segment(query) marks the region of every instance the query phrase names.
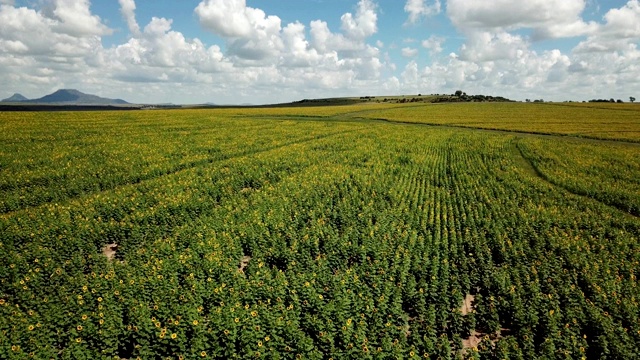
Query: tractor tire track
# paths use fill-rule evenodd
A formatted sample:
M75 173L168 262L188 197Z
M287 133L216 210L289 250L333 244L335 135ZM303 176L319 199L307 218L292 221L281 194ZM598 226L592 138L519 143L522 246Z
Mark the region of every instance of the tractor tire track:
M546 183L556 188L558 188L576 196L589 199L600 203L610 208L615 209L635 218L640 218L640 214L639 212L623 208L622 206L612 202L608 202L599 198L573 189L555 181L544 173L534 162L526 156L520 145L520 138L515 138L512 143L513 151L512 150L513 155L517 157L516 162L525 172L532 176L535 176L542 180Z

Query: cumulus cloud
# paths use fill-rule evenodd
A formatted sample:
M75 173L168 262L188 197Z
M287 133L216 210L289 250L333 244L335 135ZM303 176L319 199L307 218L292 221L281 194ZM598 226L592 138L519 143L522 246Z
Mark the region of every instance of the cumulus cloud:
M534 38L556 38L580 36L593 32L598 26L594 23L585 23L581 16L586 6L586 0L532 0L524 2L515 2L508 0L482 1L468 0L448 0L447 7L447 13L454 25L460 29L470 31L478 30L487 31L508 31L525 28L534 30Z
M577 46L575 52L603 52L635 50L640 39L640 2L637 0L631 0L621 8L609 10L604 17L605 23L598 28L598 30Z
M420 81L420 76L417 61L411 60L405 67L404 71L402 72L401 76L403 80L403 84L406 86L417 86Z
M316 21L309 26L309 39L305 25L295 22L282 26L280 18L249 7L242 1L203 1L195 10L203 25L226 40L226 48L217 45L207 46L197 38L190 39L173 29L173 20L155 16L146 24L138 24L136 17L136 3L132 0L119 0L121 14L128 26L130 37L126 42L104 49L101 39L112 32L97 15L91 14L89 1L40 1L38 6L19 7L4 1L0 7L0 80L6 88L37 96L60 87L76 87L89 92L94 91L104 96L123 97L133 101L177 101L190 95L202 100L203 87L209 91L214 102L218 96L236 99L246 95L262 101L276 101L281 91L286 101L294 92L316 96L330 90L331 95L350 95L358 88L368 89L380 79L380 73L385 64L379 58L379 49L367 44L368 38L377 32L377 6L370 0L361 0L353 13L345 13L340 19L341 27L335 32L330 30L326 22ZM219 17L238 18L238 22L218 22Z
M324 54L332 52L339 52L342 56L349 57L357 57L359 52L364 50L367 48L367 44L363 41L357 40L347 37L341 33L334 33L329 29L328 24L324 21L316 20L311 22L310 29L311 38L310 45L319 52Z
M29 89L53 89L65 86L68 79L82 79L90 82L92 74L91 67L103 65L103 50L101 37L113 33L99 17L91 13L89 1L52 0L39 2L35 7L18 6L12 1L3 1L0 7L0 82L5 88L28 93ZM82 77L74 76L81 73Z
M128 42L107 51L116 76L125 81L137 80L144 78L148 81L165 81L173 79L180 79L194 77L199 73L213 73L232 69L232 64L225 57L219 47L215 45L207 48L199 39L187 40L182 33L172 30L172 20L154 17L144 28L140 36L134 36Z
M315 89L348 89L379 80L381 69L386 65L379 58L379 50L367 44L368 38L377 32L377 6L371 0L360 0L357 4L355 13L345 13L340 19L341 23L340 32L333 32L325 21L320 20L312 21L308 28L300 22L293 22L284 26L279 17L266 14L263 10L247 6L245 0L206 0L199 3L194 11L202 27L225 39L226 49L215 46L207 48L197 39L190 40L172 29L171 19L155 18L136 36L135 31L131 31L133 37L126 43L108 51L111 67L118 80L132 83L139 82L156 83L160 82L209 83L219 82L220 86L233 87L239 93L249 93L261 90L275 97L277 92L295 88L300 92L302 88ZM130 25L135 22L135 3L131 0L121 0L121 12Z
M492 61L503 59L516 59L527 51L528 45L524 39L520 36L511 34L506 32L501 32L494 34L487 32L477 32L468 35L466 43L461 46L460 53L460 59L477 62Z
M440 0L435 0L430 4L427 0L407 0L407 1L404 7L404 11L409 14L408 23L413 24L417 22L422 18L432 16L441 13L441 4Z
M196 7L195 12L202 26L216 34L228 39L229 54L251 61L257 61L275 57L282 48L281 33L282 27L280 18L272 15L267 16L263 10L246 6L246 0L204 0Z
M559 88L562 81L569 83L571 76L572 59L557 50L546 51L540 54L531 49L531 42L540 39L582 36L595 33L599 26L594 23L586 23L581 17L586 5L586 0L535 0L517 3L506 0L487 2L468 0L447 0L447 14L456 28L465 35L465 39L458 52L449 58L447 64L436 62L425 70L438 77L435 69L446 72L448 77L437 83L443 83L447 86L461 87L466 82L468 87L482 88L507 89L509 93L526 93L543 83L555 83ZM422 44L429 49L442 49L438 38L430 38ZM519 30L531 31L532 36L523 36Z
M273 15L267 15L263 10L249 7L244 0L204 0L196 7L195 13L204 28L224 38L227 44L226 55L231 58L235 67L245 67L262 74L264 80L280 78L280 86L303 79L314 86L334 88L341 84L351 84L355 81L375 79L384 65L378 58L379 53L378 49L367 44L367 39L377 32L377 6L372 0L360 0L357 4L355 13L348 12L340 17L340 32L333 32L326 21L314 20L309 25L309 39L307 39L307 28L297 21L283 26L281 19Z
M136 6L134 0L119 0L121 14L125 19L127 23L130 32L134 35L140 35L140 28L136 20L135 15Z
M402 56L406 58L412 58L417 56L418 54L418 49L413 48L409 47L406 47L401 50L401 52Z
M234 38L237 37L246 37L250 36L253 28L255 28L256 22L260 17L264 19L264 14L260 14L261 11L246 6L246 0L207 0L200 3L195 10L201 24L208 29L224 37Z
M462 89L470 94L487 93L512 97L543 96L539 93L542 86L545 90L544 96L557 97L571 92L575 80L578 76L571 75L568 69L571 63L569 57L556 50L537 54L533 52L520 52L515 58L480 62L463 59L454 54L446 59L437 60L421 68L413 61L408 64L402 75L403 82L401 88L403 92L418 91L424 93L431 93L452 92L458 89Z
M73 4L66 0L60 0L49 3L49 7L38 11L24 7L16 7L8 5L0 5L0 38L6 51L32 55L55 55L56 59L71 58L86 55L94 51L96 46L100 46L100 35L108 34L112 31L102 23L99 17L90 14L88 1L79 1Z
M57 32L75 36L105 35L109 34L113 31L103 24L99 16L93 15L89 9L90 5L89 0L54 0L51 4L50 12L42 12L55 21L54 26ZM50 8L44 7L48 10Z
M439 54L443 51L443 47L442 46L446 40L445 38L437 36L438 35L432 35L427 39L422 41L422 45L424 48L429 50L431 55Z
M451 90L461 88L470 93L483 93L487 89L508 94L534 97L543 95L531 93L540 92L543 87L547 96L560 96L576 91L579 76L576 69L589 65L575 60L558 50L550 50L539 53L531 49L531 41L546 38L556 38L582 36L595 33L599 26L594 23L587 23L580 17L585 8L585 0L534 0L524 3L516 3L504 0L489 2L466 0L449 0L447 4L447 14L456 28L465 35L465 39L458 52L451 54L447 60L436 59L417 73L425 92L441 89ZM444 39L433 36L423 42L423 46L437 53L442 51L442 43ZM517 30L531 30L531 36L524 36Z
M624 7L617 9L612 9L607 12L604 17L606 24L602 27L601 32L605 35L612 37L631 38L640 39L640 2L637 0L630 0Z
M311 37L310 44L312 48L323 54L329 53L335 51L342 57L349 58L353 58L377 56L378 50L372 47L366 43L367 38L371 36L377 32L377 23L376 4L369 0L359 0L357 8L356 15L349 13L344 14L341 18L341 26L342 32L335 33L330 30L327 22L320 20L312 21L310 25L310 33Z
M370 0L360 0L357 7L357 11L355 17L350 13L345 13L341 18L341 27L346 37L350 39L359 40L364 40L377 32L377 21L376 4Z
M535 0L525 3L497 0L492 3L467 0L447 0L447 14L462 37L462 45L449 56L443 55L446 38L432 35L420 42L408 42L399 47L401 36L387 45L386 54L379 51L385 44L374 37L378 32L379 6L372 0L351 0L354 8L346 8L333 29L331 19L319 19L304 24L298 21L284 23L280 17L246 5L246 0L201 0L193 12L203 28L223 39L217 45L207 45L198 39L185 36L171 19L158 15L143 23L136 21L136 1L119 0L120 12L128 27L129 38L118 44L103 48L103 40L112 32L99 17L92 13L88 0L42 0L27 2L0 0L0 81L6 89L36 96L63 86L134 101L172 102L195 101L236 102L240 99L255 103L291 100L292 93L297 97L347 96L376 93L383 94L451 92L461 88L468 93L481 93L520 98L570 99L589 97L620 97L635 90L640 69L640 5L638 0L625 0L625 4L608 11L599 23L585 22L582 17L586 0ZM439 0L409 1L404 2L410 24L442 11ZM579 36L580 44L572 50L540 50L532 45L537 39ZM427 63L418 56L420 51L418 43L432 55ZM392 56L405 56L404 62Z

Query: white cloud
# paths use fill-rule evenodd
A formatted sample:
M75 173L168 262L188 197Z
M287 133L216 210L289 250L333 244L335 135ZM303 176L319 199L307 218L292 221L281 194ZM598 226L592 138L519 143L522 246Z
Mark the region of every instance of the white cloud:
M534 30L534 38L556 38L580 36L593 32L597 26L595 23L585 23L581 17L586 5L586 0L533 0L522 2L516 2L509 0L481 1L469 0L448 0L447 7L447 13L455 26L468 32L476 30L489 31L508 31L525 28Z
M604 16L605 24L601 25L598 30L577 46L575 52L603 52L635 50L640 39L640 2L637 0L630 0L623 8L609 10Z
M101 37L112 32L99 17L91 13L88 1L59 1L43 1L38 8L17 7L10 2L4 1L0 7L0 82L4 87L23 92L40 90L36 95L42 96L42 89L52 90L65 86L67 79L78 79L82 81L91 81L91 66L102 65L103 50ZM100 71L103 77L105 71Z
M342 29L347 38L355 40L364 40L377 32L377 20L376 5L370 0L359 0L357 11L355 17L350 13L346 13L341 17Z
M444 42L455 40L432 35L419 43L432 55L428 63L419 58L418 42L402 44L403 34L388 43L384 53L379 51L386 45L376 38L380 8L371 0L352 0L353 10L335 18L339 25L330 29L331 19L319 19L304 24L298 21L283 23L280 17L249 6L242 0L202 0L193 11L203 27L223 39L219 45L207 45L198 39L185 36L171 19L158 16L137 24L135 0L119 0L121 14L129 29L129 39L105 49L102 42L111 32L101 18L92 13L88 0L43 0L24 2L0 0L0 82L7 91L39 96L61 87L73 87L105 96L145 102L278 102L310 97L452 92L460 88L470 94L502 95L514 98L577 99L596 97L623 98L640 93L637 79L640 73L640 6L638 0L626 1L625 5L608 11L599 24L583 21L584 0L533 0L524 4L498 0L491 3L467 0L448 0L447 13L463 38L461 46L448 57L443 54ZM574 50L535 50L531 42L544 38L571 37L581 35ZM432 1L406 1L405 11L417 22L440 11L439 2Z
M409 62L403 71L400 92L418 91L423 93L450 92L460 88L471 94L481 93L519 98L543 98L561 100L589 97L619 97L622 92L634 90L622 88L633 82L632 78L640 73L640 53L637 49L638 37L635 24L640 24L638 0L629 1L623 8L610 10L604 18L606 23L602 25L584 22L580 15L584 9L584 2L569 0L561 2L536 0L526 3L514 3L500 0L492 3L462 0L449 0L447 12L453 23L466 38L458 53L452 53L447 60L435 58L428 66L417 67L415 61ZM531 49L531 39L515 32L521 29L533 30L533 39L547 37L590 36L571 54L557 50L547 50L539 53ZM422 42L422 46L436 53L441 52L444 39L433 36ZM603 51L597 55L581 53L577 50L595 49ZM612 52L612 45L622 49L619 53Z
M204 0L196 7L195 12L201 24L207 29L227 39L229 54L248 61L248 63L272 58L282 50L281 31L281 19L276 16L267 16L262 10L246 6L246 0Z
M346 13L341 17L343 33L333 33L329 28L327 22L319 20L312 21L310 25L310 32L311 38L310 45L320 53L324 54L336 51L341 57L350 58L357 58L363 56L377 56L378 50L370 46L366 42L367 38L371 36L377 32L377 15L375 12L376 6L371 0L359 0L358 7L355 18L351 13Z
M460 53L460 59L476 62L491 61L503 59L515 59L522 55L527 49L528 45L521 36L510 34L506 32L501 32L494 34L487 32L476 32L468 35L466 43L461 46Z
M153 19L140 36L132 38L127 44L117 47L115 57L125 65L119 67L119 79L132 82L141 81L155 82L188 80L189 73L178 69L193 69L204 72L198 65L205 61L217 79L224 78L229 79L221 82L241 93L247 89L262 89L270 96L276 96L275 88L283 91L294 88L301 92L303 88L316 89L350 89L377 81L385 64L379 58L379 50L367 44L368 38L377 32L377 19L376 6L371 0L362 0L358 2L355 14L345 13L341 18L341 32L332 32L326 21L318 20L310 22L308 40L305 26L297 21L283 26L279 17L267 14L263 11L246 6L246 2L241 0L209 0L201 2L194 10L202 26L226 40L226 50L211 46L208 50L197 40L188 41L179 33L170 30L171 22L165 19ZM163 71L133 71L145 67L159 67ZM214 81L209 77L205 76L195 81L203 82ZM183 59L198 59L192 64L185 64Z
M101 23L99 17L91 15L86 1L82 1L72 6L66 1L59 1L49 4L53 7L48 11L38 11L24 7L16 7L5 5L0 5L0 38L6 51L15 51L23 55L36 55L47 56L55 54L57 59L66 58L74 58L92 53L100 43L99 35L110 33L109 29Z
M127 22L128 27L130 32L135 36L140 35L140 28L136 20L135 15L136 6L134 0L119 0L120 7L122 16L124 17Z
M606 20L606 24L602 27L601 32L610 37L627 38L640 38L640 2L637 0L630 0L624 7L617 9L612 9L605 14L604 19Z
M470 94L500 95L513 98L536 97L558 97L573 93L574 79L568 69L571 63L569 57L556 50L539 54L529 51L521 51L515 58L480 62L465 60L453 54L447 60L433 62L429 65L422 68L417 67L414 61L410 62L405 69L402 76L404 92L440 93L444 92L451 93L459 88Z
M417 56L418 54L418 49L407 47L406 47L401 50L401 52L402 56L406 58L412 58Z
M108 27L104 25L99 17L91 13L89 8L90 4L89 0L55 0L53 9L50 15L52 19L57 20L54 26L57 32L63 33L74 36L106 35L112 32Z
M243 66L273 65L278 63L289 66L300 66L306 64L315 64L322 59L329 59L333 57L333 52L338 52L342 57L354 58L370 54L369 48L364 41L377 32L377 20L376 5L370 0L359 0L355 15L346 12L341 18L342 33L333 33L326 22L320 20L312 21L310 25L311 42L306 40L305 27L300 24L288 24L283 30L280 17L265 14L262 10L246 6L245 0L205 0L196 7L195 12L204 27L226 39L228 55L237 58L236 65Z
M418 68L418 64L412 59L405 67L404 71L401 75L403 82L404 86L414 86L418 85L420 81L420 77Z
M204 0L196 7L195 12L199 19L200 23L208 29L219 35L230 38L249 37L256 24L251 22L256 16L256 9L251 8L246 6L246 0Z
M441 13L441 4L440 0L435 0L430 5L427 0L407 0L404 8L405 12L409 13L408 23L413 24L419 21L423 17L427 17L435 15Z
M233 66L224 56L220 48L216 45L207 48L199 39L187 40L182 33L171 30L172 21L167 19L154 17L145 27L139 37L132 37L127 43L107 51L114 68L115 76L123 80L163 81L171 79L180 79L189 74L204 73L212 73L230 70Z
M441 53L443 50L442 46L446 40L445 38L434 35L432 35L427 39L423 41L422 42L422 46L430 51L430 53L433 57L433 55Z

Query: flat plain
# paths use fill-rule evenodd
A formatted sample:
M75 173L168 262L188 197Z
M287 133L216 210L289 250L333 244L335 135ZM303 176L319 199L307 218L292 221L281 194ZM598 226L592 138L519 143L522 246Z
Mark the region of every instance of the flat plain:
M512 103L426 104L371 104L343 106L86 112L0 112L0 358L221 358L389 358L560 359L640 358L640 288L636 287L640 253L640 105L634 104L534 104Z

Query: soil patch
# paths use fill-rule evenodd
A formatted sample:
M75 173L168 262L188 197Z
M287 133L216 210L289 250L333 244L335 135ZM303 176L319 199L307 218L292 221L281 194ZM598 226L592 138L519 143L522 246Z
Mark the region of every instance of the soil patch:
M251 260L251 257L249 256L243 256L240 261L239 267L238 270L240 273L244 273L244 270L248 265Z
M473 330L468 338L462 340L462 349L463 355L469 349L477 348L480 343L484 340L487 340L491 346L495 346L496 342L508 334L510 330L505 328L501 328L501 329L492 334L479 332L477 330ZM461 313L465 316L473 312L474 310L474 305L475 295L467 294L460 309Z
M111 261L115 259L116 252L118 247L118 244L114 243L110 244L107 244L102 250L102 254L106 256L109 261Z
M460 309L460 311L463 313L461 314L466 316L466 315L473 311L473 303L475 299L475 295L467 294Z

